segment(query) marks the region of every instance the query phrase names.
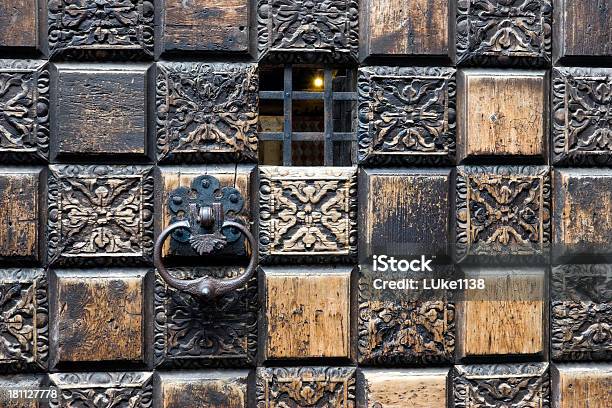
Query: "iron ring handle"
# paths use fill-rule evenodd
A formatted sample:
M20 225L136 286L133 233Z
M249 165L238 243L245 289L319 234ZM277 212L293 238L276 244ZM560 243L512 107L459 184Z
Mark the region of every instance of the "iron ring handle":
M184 220L173 223L162 231L156 241L154 249L154 262L158 271L167 284L178 290L207 299L211 300L238 289L245 285L250 279L254 273L258 256L258 249L254 237L246 227L239 223L232 221L225 221L221 228L230 227L238 229L245 235L251 248L251 254L249 263L244 273L236 277L229 279L215 279L208 276L190 280L179 279L171 275L164 266L161 253L163 244L169 235L175 230L181 228L189 229L191 226L189 221Z

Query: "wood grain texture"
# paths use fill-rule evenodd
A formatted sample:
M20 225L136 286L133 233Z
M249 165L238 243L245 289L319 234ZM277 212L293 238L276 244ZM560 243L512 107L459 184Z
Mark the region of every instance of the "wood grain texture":
M129 361L142 362L145 357L145 325L144 286L147 272L143 270L135 270L127 272L100 270L88 270L86 271L56 271L53 286L56 292L53 301L57 315L53 317L52 337L55 343L55 353L54 364L60 364L70 362L88 362Z
M247 408L247 391L248 371L225 371L202 371L188 372L184 371L174 372L160 372L155 375L155 394L160 408L198 407L203 408Z
M612 364L559 364L551 366L551 377L553 401L552 402L552 408L609 408L612 404Z
M374 254L401 254L405 256L424 254L442 256L448 255L448 239L450 228L450 185L451 169L434 170L430 169L365 169L360 172L359 181L361 186L360 195L361 212L360 233L360 260L365 263Z
M53 143L51 148L52 158L71 159L87 156L106 156L106 158L125 157L146 157L147 149L146 73L149 66L143 65L122 66L112 65L107 67L58 64L54 80L57 91L55 114L57 123L52 127L52 135Z
M314 268L302 269L276 268L265 268L266 343L265 356L270 359L281 358L338 357L348 358L350 353L349 334L351 268Z
M359 387L358 396L358 402L365 408L430 408L434 406L445 407L447 402L447 385L449 374L449 369L441 368L437 369L411 369L393 370L363 369L359 374L364 387Z
M554 5L555 18L554 37L557 40L553 42L555 60L565 60L570 59L580 63L580 58L591 57L612 57L612 2L608 0L586 0L578 2L571 0L555 0ZM585 64L583 58L581 64Z
M451 2L444 0L417 0L407 3L396 0L368 0L362 6L362 13L366 14L366 23L361 40L365 49L365 54L361 57L378 56L409 55L414 56L439 56L450 57L450 52L453 48L453 44L450 44L450 6Z
M460 115L457 138L459 160L481 156L526 156L545 161L547 152L548 129L547 112L547 75L544 71L476 70L463 70L458 75L458 108Z
M475 268L463 268L466 279L484 279L486 288L482 290L466 291L464 299L457 304L457 358L464 359L494 356L498 360L508 355L532 355L543 356L546 348L545 319L546 310L544 301L546 288L545 284L546 272L544 268L502 269Z
M593 262L592 256L607 256L612 255L612 174L604 169L556 169L554 175L554 204L555 208L553 222L555 256L559 258L566 256L580 256L585 257L586 262Z
M173 0L162 0L163 14L163 26L159 28L161 31L163 52L184 51L246 52L249 48L249 2L245 0L193 0L189 1Z
M2 387L2 392L0 392L0 406L4 408L41 408L46 407L43 401L34 399L18 398L10 398L8 390L17 389L44 389L45 378L41 375L15 375L8 377L4 377L0 379L0 387Z
M32 263L42 260L42 252L40 248L44 243L43 235L39 233L44 222L40 215L40 185L42 170L37 168L14 168L0 167L0 260L26 261Z
M3 0L0 4L0 47L22 47L35 48L38 44L38 0Z

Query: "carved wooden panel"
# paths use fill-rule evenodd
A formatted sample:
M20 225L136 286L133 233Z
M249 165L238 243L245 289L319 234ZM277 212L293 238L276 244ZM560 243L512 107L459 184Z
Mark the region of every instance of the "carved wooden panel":
M59 56L66 58L81 58L85 57L108 58L118 56L125 58L143 57L147 56L152 57L154 40L154 6L152 0L99 0L95 2L84 0L48 0L48 40L51 57Z
M564 361L575 361L612 360L612 343L610 339L612 335L612 304L610 300L612 296L612 265L574 264L553 266L551 282L551 352L553 360Z
M369 0L362 3L361 9L362 19L364 25L361 29L361 40L362 58L373 56L414 56L443 57L449 61L453 57L454 45L451 40L452 36L451 26L454 22L452 2L445 0L416 0L407 5L401 2L390 0Z
M445 256L449 254L451 169L362 169L359 176L361 203L361 218L359 223L360 237L360 262L368 262L371 256L377 254L400 255L404 256L419 255Z
M38 34L38 0L3 0L0 4L0 48L5 47L21 47L33 49L38 47L39 43Z
M511 356L523 355L523 358L542 359L545 355L547 341L546 330L546 270L542 268L523 268L519 269L470 267L463 269L465 279L484 279L485 289L466 290L457 305L457 358L465 360L489 357L496 362Z
M452 266L438 265L432 266L433 272L419 272L415 274L410 272L372 271L371 267L362 265L360 269L358 304L358 336L357 343L359 354L359 362L364 365L398 366L439 364L452 362L454 358L455 340L455 304L450 293L440 290L423 291L422 279L426 273L428 278L439 279L457 279ZM418 282L416 287L412 289L408 286L396 289L381 286L383 279L394 282L412 279Z
M434 368L432 369L410 369L392 370L364 369L359 371L358 402L358 406L366 408L398 408L402 407L417 408L431 408L433 404L438 407L447 407L447 385L449 374L449 368Z
M141 408L151 408L153 403L153 388L151 378L153 373L143 372L81 372L79 373L59 373L49 375L52 388L57 390L58 396L50 400L50 408L83 408L88 407L105 408L118 407Z
M320 0L316 1L292 0L257 0L258 49L260 60L266 60L272 62L289 61L316 62L321 61L348 62L357 60L359 43L358 32L358 0Z
M257 182L256 167L252 165L215 165L183 166L166 166L160 167L157 173L156 182L160 192L156 197L157 227L159 231L176 221L183 218L188 209L188 202L184 199L201 193L204 197L221 196L226 197L225 208L232 211L232 215L247 224L253 222L255 207L253 197L257 189ZM189 235L178 229L166 242L162 251L163 255L183 258L190 257L201 257L189 244ZM237 256L246 256L246 250L243 238L238 237L234 242L228 242L226 247L208 256L212 257L233 259ZM210 179L201 179L205 175L213 176L219 181L218 185L210 182ZM231 197L233 187L240 192L241 197ZM198 181L206 183L206 187L197 185ZM241 207L240 211L234 210Z
M291 269L284 267L271 267L262 269L265 280L265 346L265 357L269 359L290 358L299 358L331 357L346 358L350 357L350 290L351 268L309 268Z
M155 365L162 367L175 367L184 368L218 366L244 366L254 363L257 347L257 319L258 303L256 278L251 279L247 286L223 297L212 303L181 292L166 285L162 278L157 276L154 293L155 302L154 343ZM243 268L218 266L209 268L200 267L186 268L174 268L170 270L171 274L180 278L190 279L206 275L221 279L231 278L243 273Z
M612 164L612 141L610 137L612 130L612 69L600 68L575 68L557 68L553 70L552 99L553 160L555 164L584 165L601 165Z
M257 400L257 408L299 408L303 407L324 408L353 408L355 403L355 367L333 367L309 366L307 367L281 367L259 368L257 372L257 382L256 386Z
M0 269L0 327L3 327L0 331L0 372L37 371L45 370L47 366L49 346L48 341L48 330L49 314L46 273L41 269Z
M550 64L552 45L552 7L551 0L467 0L457 2L457 26L456 30L457 62L461 64L484 65L521 65L536 66Z
M555 208L554 217L554 242L555 254L558 260L570 257L575 261L579 257L585 257L587 262L593 262L593 256L612 255L612 199L612 175L608 169L556 169L554 177L555 184L554 189L555 193L554 204Z
M453 389L454 408L483 408L496 407L519 408L550 408L550 389L548 367L548 363L526 363L524 364L507 364L455 366L453 373L454 391Z
M0 158L3 162L27 160L32 161L47 160L49 151L49 73L48 66L44 61L30 60L18 60L0 59Z
M358 118L359 122L358 135L358 158L360 162L370 164L453 164L455 159L456 101L455 69L449 68L425 67L362 67L359 71L358 86Z
M609 59L612 55L612 8L608 0L586 0L579 2L568 0L554 0L555 19L554 32L554 57L556 61L585 63L585 58L596 57Z
M160 408L198 407L207 408L247 408L247 393L248 371L219 371L215 372L203 371L188 372L183 370L182 372L158 372L155 376L155 398Z
M43 170L39 168L23 167L0 167L0 261L25 263L36 263L43 260L45 254L43 227L44 221L41 217L41 207L44 207L40 203L42 186L41 185Z
M52 107L53 118L51 156L52 160L82 161L84 157L92 158L102 156L106 159L131 158L146 159L148 151L147 140L147 75L148 65L106 65L55 64L53 78L53 86L55 91Z
M456 255L458 262L469 258L494 261L512 262L527 257L541 258L547 253L550 241L551 207L550 199L551 189L549 167L539 166L461 166L457 168L456 203Z
M570 365L559 364L551 366L552 386L552 408L606 408L612 406L612 364L592 364Z
M159 0L157 6L160 11L160 23L157 27L156 40L156 53L194 52L249 52L250 25L249 16L250 2L246 0L240 0L218 1L198 0L187 2L176 0Z
M146 290L147 270L89 270L65 270L53 272L52 295L53 309L51 330L53 342L53 366L66 366L72 363L94 363L116 361L144 362L147 339L144 330L146 320L144 295Z
M458 156L460 160L471 159L481 156L525 156L541 162L546 161L547 155L548 127L548 75L543 71L475 70L462 70L458 77L458 108L461 120L458 126L457 137Z
M194 161L217 162L221 160L230 161L257 161L258 80L258 73L256 64L236 63L166 63L158 63L156 89L157 123L157 159L167 161Z
M56 165L51 167L48 183L48 252L50 263L57 265L76 264L135 264L150 263L153 250L153 178L150 167L124 165L120 166L96 165Z
M4 408L42 408L46 406L45 401L33 399L19 398L11 398L8 390L27 389L45 389L46 381L45 377L41 375L11 375L13 376L0 378L0 386L3 391L0 394L0 405Z
M307 259L309 263L316 262L328 262L333 259L348 260L355 258L357 249L357 181L356 168L348 167L286 167L260 166L259 207L259 250L260 260L264 262L277 261L293 261Z

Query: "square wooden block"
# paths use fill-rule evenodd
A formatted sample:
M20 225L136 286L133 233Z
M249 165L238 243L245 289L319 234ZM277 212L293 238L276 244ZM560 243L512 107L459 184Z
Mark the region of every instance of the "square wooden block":
M551 35L552 27L552 7L551 0L506 0L502 1L476 0L457 1L457 22L456 31L457 63L471 65L506 65L539 66L550 64L551 60L552 40Z
M549 250L551 217L551 185L549 168L544 166L459 166L457 170L456 199L456 257L459 262L468 260L481 259L501 263L512 263L528 257L540 261L544 261Z
M11 398L10 390L14 390L23 397L27 396L27 389L48 389L47 385L46 376L40 375L12 375L1 378L0 381L0 386L3 390L0 394L0 405L4 408L46 408L46 401L41 399L21 398Z
M84 157L102 157L106 159L128 158L146 160L149 153L147 132L147 74L150 65L99 65L55 64L53 75L53 85L55 92L52 107L53 118L51 156L52 160L82 161Z
M0 261L12 263L27 264L36 264L43 261L45 250L43 204L41 204L42 179L45 172L42 168L19 167L0 167Z
M307 62L320 61L342 63L354 62L358 59L359 40L358 27L359 21L358 0L320 0L312 2L305 2L298 0L257 0L257 15L258 47L259 59L271 62L293 61L297 62L302 61Z
M517 156L526 157L539 162L547 162L548 118L548 75L543 71L497 70L462 70L458 76L458 99L457 104L460 120L457 133L457 141L458 157L460 161L481 157L508 156Z
M369 262L372 255L381 254L409 256L414 255L447 256L449 252L449 242L451 202L450 193L451 169L397 169L364 169L360 171L361 218L359 223L360 235L360 263Z
M612 345L610 341L608 328L612 326L612 287L612 264L573 264L556 266L552 268L551 289L551 354L553 359L557 361L579 361L612 360Z
M3 0L0 4L0 49L5 47L9 49L25 49L29 51L40 50L41 42L39 38L39 33L41 30L39 27L39 21L41 16L39 0Z
M49 401L51 407L71 407L75 406L100 407L124 406L139 408L151 407L153 399L152 372L126 372L82 372L49 374L51 389L56 391L57 396Z
M483 280L486 289L468 290L457 304L457 358L462 361L483 359L489 357L497 361L507 356L524 356L536 358L545 356L547 340L546 333L547 329L546 320L547 310L545 306L546 292L546 272L544 268L499 269L479 267L462 268L463 273L462 277L468 279Z
M49 262L56 265L145 264L151 263L153 254L153 183L152 167L125 165L110 166L106 165L57 165L50 167L48 186L48 242Z
M453 367L453 386L454 408L487 408L491 407L548 408L550 400L550 391L548 363L526 363L522 364L460 365Z
M49 344L48 330L49 314L49 307L47 297L47 283L46 272L41 269L0 269L0 326L4 328L0 333L0 341L3 346L0 350L0 372L45 371L47 367Z
M365 408L431 408L433 404L440 407L446 407L447 403L449 372L449 368L432 368L428 369L403 369L399 370L383 369L363 369L358 374L358 380L361 384L358 388L358 402Z
M553 394L552 408L609 408L612 404L612 364L590 364L570 365L558 364L551 367L552 396Z
M553 51L555 62L572 62L584 64L586 59L600 60L604 56L608 61L612 56L612 7L607 0L585 0L577 2L572 0L554 0L555 21L553 35L555 39L553 43L554 49Z
M91 269L89 270L62 270L53 272L51 286L51 300L53 307L51 334L54 343L51 358L53 367L64 367L68 365L93 363L126 362L145 363L148 339L145 333L146 321L145 293L149 274L147 270L127 270Z
M155 316L154 329L154 358L156 367L164 368L245 366L254 364L257 351L258 329L257 325L258 311L258 293L257 280L254 276L244 287L220 297L214 302L207 301L170 287L161 277L157 274L154 292L154 312ZM244 268L224 266L171 268L168 272L181 279L193 279L205 276L221 279L229 279L244 273Z
M225 161L257 161L258 87L258 72L256 64L240 63L209 63L166 62L157 64L156 95L157 119L157 160L168 162L187 160L191 162L202 162L211 163Z
M159 0L158 6L161 11L160 24L156 26L156 55L179 52L221 52L244 53L249 52L250 26L250 2L246 0L236 0L222 1L196 0L188 2L176 0Z
M206 200L223 203L227 217L234 217L248 225L252 220L252 214L256 214L254 196L257 190L257 178L255 165L239 165L163 166L156 171L156 185L160 187L160 193L156 197L157 231L158 235L164 228L177 221L184 218L189 212L189 198L199 196L201 200ZM185 258L190 257L201 258L189 243L190 235L186 230L178 230L169 237L162 248L162 255L166 257ZM234 259L238 256L244 258L247 254L244 237L241 233L234 234L228 233L226 237L228 241L225 247L207 256L219 258ZM201 231L206 234L211 231Z
M355 406L355 367L350 367L307 366L305 367L280 367L258 368L257 373L256 388L257 408L286 408L319 407L349 408Z
M119 56L126 59L137 57L152 57L154 49L154 0L99 0L95 2L66 0L48 0L48 38L51 57L73 58L94 57L105 59L110 56Z
M264 263L307 260L308 263L317 262L345 261L355 259L357 251L357 176L355 167L288 167L260 166L259 205L259 251L260 261Z
M359 142L358 157L360 162L368 164L422 164L429 165L454 164L456 143L456 89L455 70L451 68L425 67L397 67L378 66L360 68L358 80L358 118L359 122L358 135Z
M361 35L362 59L370 57L402 56L419 57L442 57L448 61L452 60L454 52L454 46L451 26L454 22L453 3L446 0L415 0L409 6L397 0L367 0L361 4L361 9L363 25L360 31Z
M48 64L44 61L34 60L0 59L0 82L2 86L0 90L0 160L4 163L46 161L49 155L49 73ZM5 2L0 5L0 20L2 15L1 7Z
M554 205L555 209L553 221L554 241L554 255L559 262L571 257L574 262L582 257L587 262L593 262L595 256L610 258L612 254L612 173L607 169L556 169L554 176Z
M225 370L216 372L204 371L189 372L185 371L173 372L156 372L155 377L155 399L161 408L197 407L226 408L247 408L248 399L247 395L248 371L238 371Z
M612 89L612 69L600 68L560 67L553 69L552 94L552 127L553 163L559 165L574 165L579 166L608 165L612 164L612 143L609 137L612 127L612 114L610 114Z
M351 267L331 268L309 268L295 269L283 267L269 267L262 270L265 281L265 322L266 328L265 355L266 359L288 359L329 357L350 358L350 285Z

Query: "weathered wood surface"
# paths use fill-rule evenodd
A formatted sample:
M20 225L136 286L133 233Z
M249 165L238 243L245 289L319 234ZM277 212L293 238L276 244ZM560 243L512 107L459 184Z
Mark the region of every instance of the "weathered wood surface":
M38 44L38 0L3 0L0 4L0 47L22 47L35 48Z
M551 372L552 394L553 398L552 405L553 408L607 408L612 406L612 364L556 364L551 367Z
M224 371L160 372L155 375L155 397L160 408L196 407L207 408L247 408L247 395L248 371Z
M0 378L0 386L3 390L0 394L0 405L4 408L44 408L45 406L43 402L35 399L17 398L11 398L9 394L9 390L44 389L45 378L41 375L17 375L13 376Z

